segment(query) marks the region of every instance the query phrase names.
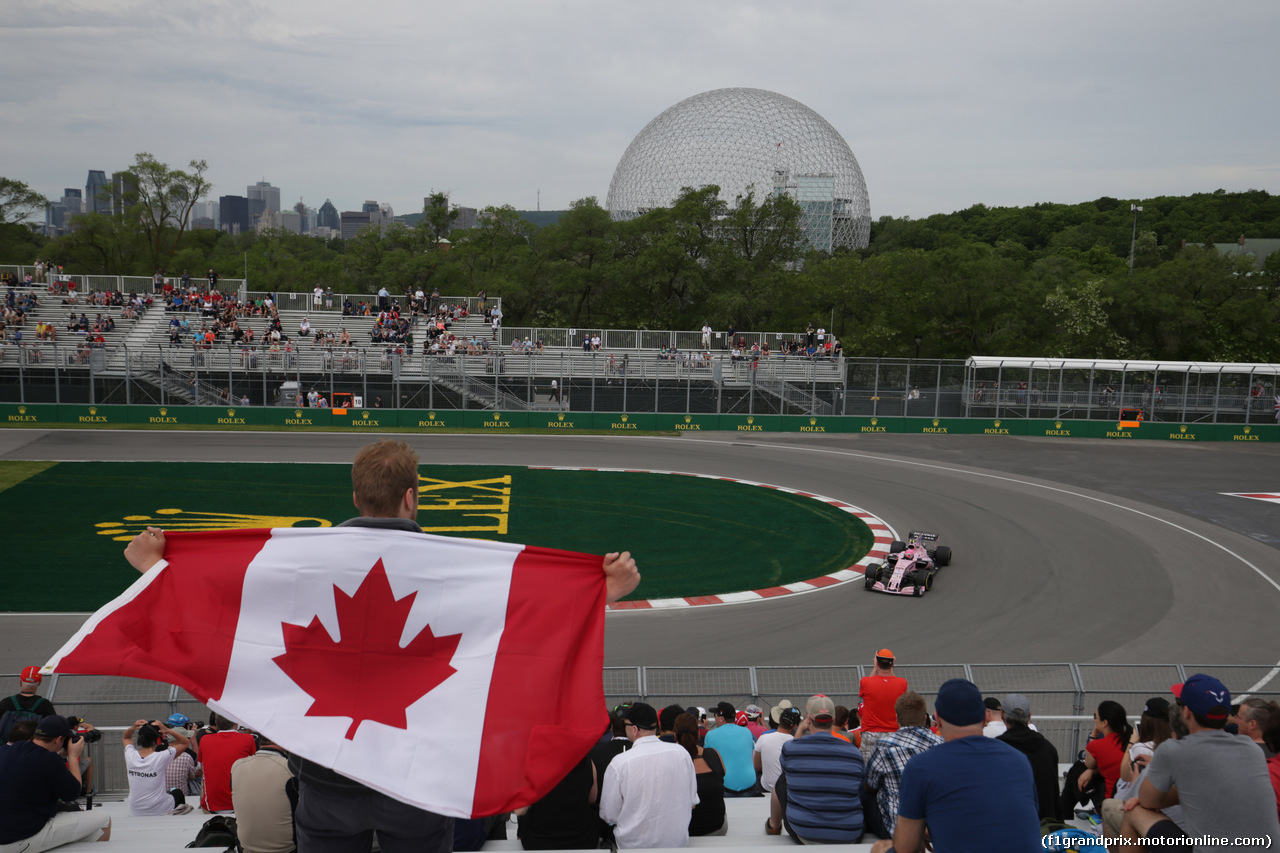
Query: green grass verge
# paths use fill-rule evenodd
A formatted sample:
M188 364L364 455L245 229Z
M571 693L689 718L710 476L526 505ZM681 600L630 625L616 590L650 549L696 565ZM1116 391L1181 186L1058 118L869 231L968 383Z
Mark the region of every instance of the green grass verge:
M533 469L505 466L422 466L419 524L434 532L594 553L627 549L635 555L644 579L632 599L708 595L787 584L846 568L866 554L874 539L864 522L820 501L741 483L677 475ZM67 463L32 472L0 494L0 513L24 522L10 528L1 580L6 591L4 610L93 610L120 593L136 576L120 554L127 539L151 524L175 530L229 527L325 526L352 516L350 470L345 458L333 464L164 463ZM33 566L41 566L41 583L30 583Z
M8 462L0 462L0 493L58 464L57 462L29 461L10 461Z

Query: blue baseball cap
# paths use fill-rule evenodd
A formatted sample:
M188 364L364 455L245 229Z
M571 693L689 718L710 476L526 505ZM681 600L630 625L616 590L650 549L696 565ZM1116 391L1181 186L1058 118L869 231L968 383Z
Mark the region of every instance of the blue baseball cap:
M180 712L175 712L168 717L166 721L167 725L173 728L185 727L190 721L188 716Z
M935 711L940 718L953 726L962 727L974 725L984 722L986 713L986 707L982 693L975 684L963 678L953 678L943 683L938 691L935 702Z
M1201 673L1196 673L1184 683L1171 686L1171 692L1197 716L1210 720L1226 720L1230 713L1231 699L1230 692L1217 678Z

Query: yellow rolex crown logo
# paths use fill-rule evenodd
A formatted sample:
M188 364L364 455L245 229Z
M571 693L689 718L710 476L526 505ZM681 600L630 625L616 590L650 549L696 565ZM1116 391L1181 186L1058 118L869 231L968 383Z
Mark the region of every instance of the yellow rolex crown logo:
M367 411L363 411L362 414L362 419L368 420L369 416L369 412Z
M1247 426L1246 425L1242 431L1246 434L1250 434L1251 432L1251 427Z
M1062 427L1062 422L1060 421L1055 421L1055 429L1061 429Z
M622 422L626 422L629 420L629 416L625 414L624 413L621 417Z
M816 425L817 419L813 417L809 418L809 423L812 427L812 425Z
M937 427L940 423L939 419L935 418L933 419L932 420L932 426Z
M871 417L871 423L874 427L878 422L878 418L873 417L872 419Z
M1187 427L1186 425L1182 425L1181 427L1180 425L1180 432L1182 433L1186 433L1187 431Z
M1120 423L1116 423L1116 428L1117 430L1121 430L1124 426Z
M692 419L690 415L686 415L684 418L684 422L686 423L690 423Z
M162 406L159 410L160 417L161 416L167 416L167 408Z
M21 414L25 414L27 410L25 406L19 406L18 410L20 415Z
M428 415L428 419L430 420L434 420L437 414L433 411L429 411Z
M234 417L235 415L235 409L227 409L228 417Z
M302 410L300 409L294 409L294 414L296 418L300 418L302 415Z
M750 415L747 419L747 423L749 424L753 424L754 422L754 417Z
M493 418L496 422L496 420L500 420L501 416L501 412L494 412L493 414Z
M139 514L124 516L121 521L98 522L94 525L98 535L109 536L116 541L129 541L136 535L146 531L148 526L162 527L167 531L204 531L234 529L295 527L331 527L331 522L321 518L190 511L174 508L156 509L152 515Z
M994 428L999 428L1001 425L1001 420L997 419L993 421Z
M97 410L95 406L91 406L90 405L89 410L90 415L96 415Z
M565 419L565 415L563 413L559 413L557 417L559 422L560 420L562 423Z

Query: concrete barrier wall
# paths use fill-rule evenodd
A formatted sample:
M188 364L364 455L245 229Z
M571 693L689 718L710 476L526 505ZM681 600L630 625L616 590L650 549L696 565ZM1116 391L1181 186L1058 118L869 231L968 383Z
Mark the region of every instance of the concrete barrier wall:
M483 431L540 430L548 432L593 431L615 433L638 431L688 432L717 431L807 433L1005 435L1071 439L1266 442L1280 441L1280 425L1144 422L1136 428L1109 421L768 415L514 411L437 409L324 409L242 406L143 406L27 403L0 405L0 424L11 427L71 426L208 426L229 429L283 429L344 428L352 430L406 430L427 432L439 430L470 429Z

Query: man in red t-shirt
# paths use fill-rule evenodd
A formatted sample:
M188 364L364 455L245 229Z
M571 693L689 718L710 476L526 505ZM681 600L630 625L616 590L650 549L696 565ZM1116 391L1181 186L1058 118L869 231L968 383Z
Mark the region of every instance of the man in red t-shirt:
M872 674L861 679L859 688L861 729L862 733L860 746L864 759L869 762L877 740L885 734L897 731L898 727L895 706L896 700L908 690L907 680L894 674L895 659L892 652L886 648L878 651L875 656L875 669Z
M212 712L210 718L210 730L200 734L197 741L197 754L204 771L204 783L200 806L206 813L229 812L234 808L231 793L231 767L238 759L255 754L258 745L252 735L238 730L234 723Z

